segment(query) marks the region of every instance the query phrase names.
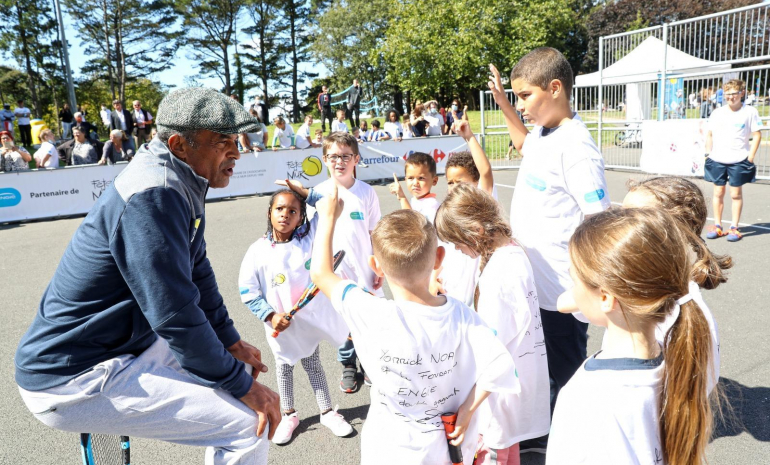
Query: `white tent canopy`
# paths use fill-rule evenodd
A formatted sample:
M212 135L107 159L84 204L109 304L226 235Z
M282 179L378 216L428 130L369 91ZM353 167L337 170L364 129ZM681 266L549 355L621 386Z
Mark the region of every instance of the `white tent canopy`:
M676 77L677 74L706 72L730 69L730 64L719 63L694 57L671 46L667 46L660 40L651 35L625 56L610 66L604 69L601 82L602 85L624 84L655 81L659 79L662 68L664 49L666 54L666 60L668 64L667 77ZM593 73L575 76L575 88L588 87L600 85L599 71Z

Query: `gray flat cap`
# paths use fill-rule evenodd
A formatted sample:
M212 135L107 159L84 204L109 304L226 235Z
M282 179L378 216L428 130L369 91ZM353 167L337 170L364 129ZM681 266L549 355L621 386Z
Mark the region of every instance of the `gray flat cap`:
M237 134L251 132L257 132L261 126L256 118L250 115L240 103L213 89L203 88L184 88L172 92L163 99L159 105L155 121L159 131L164 128L175 130L180 132L204 129L223 134Z

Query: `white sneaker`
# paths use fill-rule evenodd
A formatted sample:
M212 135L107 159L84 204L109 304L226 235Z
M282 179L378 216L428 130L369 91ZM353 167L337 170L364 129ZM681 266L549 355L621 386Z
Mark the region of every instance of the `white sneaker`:
M338 405L334 409L320 416L320 423L330 429L336 436L341 437L347 436L353 432L352 426L346 421L342 415L337 412Z
M299 424L299 420L296 412L289 415L283 415L281 421L276 430L272 441L274 444L281 445L288 443L292 438L293 433Z

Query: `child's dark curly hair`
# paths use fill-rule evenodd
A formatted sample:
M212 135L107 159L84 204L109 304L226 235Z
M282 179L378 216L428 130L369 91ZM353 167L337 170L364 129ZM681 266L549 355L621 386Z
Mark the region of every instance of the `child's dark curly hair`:
M267 237L274 241L273 234L273 228L271 219L272 209L276 198L280 195L289 194L294 196L300 203L300 222L294 231L298 230L308 223L307 218L306 200L293 190L289 189L283 189L274 193L269 200L268 213L268 218L266 236Z
M468 151L461 151L463 152L458 152L451 155L446 164L446 168L447 170L452 167L459 167L465 169L468 174L470 174L474 181L478 182L480 178L480 174L473 160L472 154Z

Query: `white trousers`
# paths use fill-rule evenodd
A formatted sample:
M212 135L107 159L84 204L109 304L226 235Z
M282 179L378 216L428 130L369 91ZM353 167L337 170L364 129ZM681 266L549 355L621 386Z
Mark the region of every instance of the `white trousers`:
M100 363L91 370L62 385L42 391L29 391L19 388L23 400L35 417L47 426L64 431L111 434L154 439L195 446L206 446L205 465L263 465L267 463L269 443L266 430L262 437L256 437L257 416L255 412L229 393L220 389L215 390L201 385L182 368L173 356L165 340L158 338L148 349L137 357L126 355Z

